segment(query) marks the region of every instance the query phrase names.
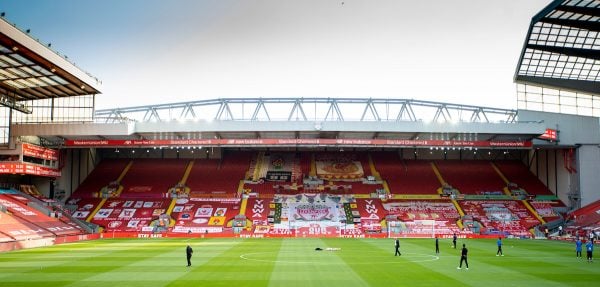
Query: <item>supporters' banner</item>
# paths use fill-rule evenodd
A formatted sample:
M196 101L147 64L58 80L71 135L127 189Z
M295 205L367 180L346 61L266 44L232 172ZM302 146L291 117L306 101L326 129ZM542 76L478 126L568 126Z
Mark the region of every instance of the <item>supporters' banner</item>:
M384 209L381 203L381 200L377 199L356 199L357 207L360 214L361 219L366 220L364 219L379 221L383 220L386 214Z
M396 216L400 220L405 221L428 220L454 220L452 221L458 220L460 216L453 203L449 201L389 201L383 204L384 208L386 209L388 214Z
M208 225L213 225L217 226L224 225L225 223L225 216L214 216L212 217L211 217L208 223Z
M103 208L97 212L93 219L93 223L97 224L104 227L109 231L139 231L165 212L166 208L170 202L170 199L138 200L109 199L104 203ZM190 219L191 212L186 214L179 214L181 220Z
M296 159L294 154L289 154L271 153L271 154L263 156L262 162L262 166L260 170L267 170L266 175L259 176L264 178L269 181L275 181L290 182Z
M293 203L288 205L289 207L290 221L337 221L338 217L337 206L333 204L329 203Z
M212 215L213 208L211 207L201 207L196 210L195 217L211 217Z
M262 199L253 198L249 198L247 202L246 214L245 214L248 219L251 220L254 225L267 225L268 223L267 218L270 210L269 205L266 200Z
M275 146L279 145L284 146L312 146L316 145L325 146L342 146L346 145L351 146L380 146L403 147L479 147L483 148L490 147L532 148L532 141L477 141L455 140L419 140L397 139L186 139L184 140L65 140L65 146L72 147L101 147L106 146L129 147L152 147L175 146Z
M363 177L364 175L363 169L360 161L354 159L352 154L347 155L343 154L322 154L317 156L316 161L316 172L319 177L331 180L357 179Z
M123 209L119 215L118 218L121 219L131 219L134 215L136 211L136 209Z
M89 216L90 212L88 211L75 211L72 216L75 218L82 220L83 220Z
M219 207L215 210L214 216L218 217L223 216L226 214L227 210L227 208Z
M264 234L269 233L270 229L271 228L267 225L256 225L254 229L254 233L260 234Z
M171 215L172 217L177 219L172 231L177 233L188 232L196 233L201 232L221 232L229 220L239 213L239 198L235 199L225 198L221 199L213 198L192 198L180 198L176 200L176 205Z
M513 220L513 217L511 211L502 203L482 203L481 205L490 220L497 221L509 221Z
M94 216L94 218L106 218L110 216L113 211L113 209L100 209Z
M538 214L543 217L556 217L558 216L555 212L550 203L546 202L541 202L533 201L529 203L532 205Z

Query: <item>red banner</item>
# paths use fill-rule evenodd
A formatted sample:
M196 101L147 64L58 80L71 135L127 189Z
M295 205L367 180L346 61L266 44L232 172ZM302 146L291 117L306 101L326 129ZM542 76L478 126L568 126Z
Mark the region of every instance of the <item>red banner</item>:
M408 140L400 139L396 140L384 139L192 139L188 140L65 140L65 146L70 147L101 147L105 146L120 147L157 147L186 146L284 146L323 145L344 146L344 145L409 147L479 147L528 148L532 147L532 141L474 141L452 140Z
M23 143L22 146L22 150L23 156L27 156L37 158L49 160L58 160L59 152L56 150L25 143Z
M26 174L42 176L51 177L61 177L61 171L57 169L53 169L48 167L40 166L34 164L23 162L24 163L6 162L0 162L0 174Z

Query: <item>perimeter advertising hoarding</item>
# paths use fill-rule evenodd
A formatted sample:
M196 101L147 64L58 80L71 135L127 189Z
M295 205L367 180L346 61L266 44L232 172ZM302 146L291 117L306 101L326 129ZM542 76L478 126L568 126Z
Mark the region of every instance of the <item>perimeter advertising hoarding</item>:
M375 146L406 147L458 147L487 148L491 147L508 148L532 148L532 141L475 141L453 140L407 140L401 139L397 140L389 139L194 139L192 140L65 140L65 146L70 147L134 147L144 147L197 146L288 146L317 145L330 145Z

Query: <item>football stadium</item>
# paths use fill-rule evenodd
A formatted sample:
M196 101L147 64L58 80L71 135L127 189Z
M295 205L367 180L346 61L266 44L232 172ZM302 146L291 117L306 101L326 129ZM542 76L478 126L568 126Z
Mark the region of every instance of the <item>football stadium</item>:
M221 97L173 103L165 96L162 103L105 108L95 106L103 91L103 82L86 71L23 28L28 23L12 23L3 11L0 17L0 275L0 286L583 286L596 286L600 280L600 267L593 259L600 231L600 0L554 0L539 8L527 28L520 55L515 55L514 81L517 101L512 109L407 98L374 97Z

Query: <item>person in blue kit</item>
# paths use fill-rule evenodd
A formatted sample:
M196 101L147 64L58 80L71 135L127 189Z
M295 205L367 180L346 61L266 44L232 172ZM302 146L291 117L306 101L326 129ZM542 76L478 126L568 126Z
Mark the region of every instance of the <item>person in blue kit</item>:
M505 256L503 255L502 246L502 241L500 236L497 241L497 252L496 256Z
M588 240L588 242L586 244L587 257L587 261L591 263L593 260L593 242L592 240Z
M582 258L582 243L581 239L577 238L576 243L575 241L576 247L576 257L580 259Z

